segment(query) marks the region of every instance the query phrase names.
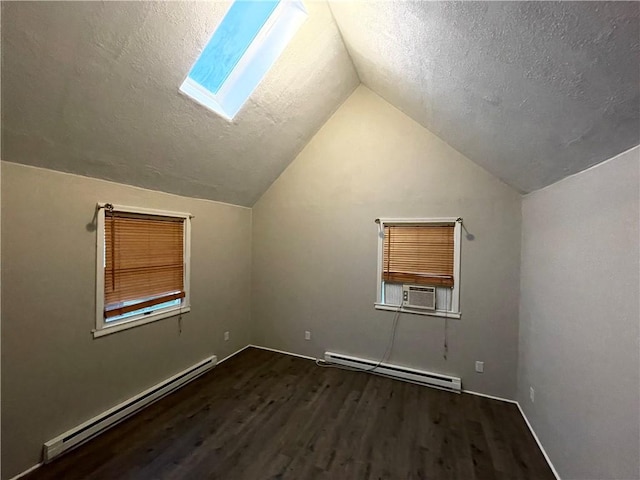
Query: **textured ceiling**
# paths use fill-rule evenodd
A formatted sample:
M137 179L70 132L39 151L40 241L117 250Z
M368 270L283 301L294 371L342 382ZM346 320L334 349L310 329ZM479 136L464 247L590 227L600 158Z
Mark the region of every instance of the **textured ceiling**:
M640 13L640 2L378 2L367 0L329 3L361 80L364 84L474 161L522 192L535 190L611 157L640 143Z
M287 49L231 124L178 93L178 87L227 8L228 2L2 2L2 159L116 181L163 191L251 206L291 161L360 81L477 163L523 192L534 190L597 163L640 143L640 2L495 2L337 1L304 1L311 15Z
M179 93L178 88L228 6L228 2L2 2L2 159L59 170L185 195L251 206L302 149L316 131L360 83L326 2L306 2L309 18L233 122L229 123Z

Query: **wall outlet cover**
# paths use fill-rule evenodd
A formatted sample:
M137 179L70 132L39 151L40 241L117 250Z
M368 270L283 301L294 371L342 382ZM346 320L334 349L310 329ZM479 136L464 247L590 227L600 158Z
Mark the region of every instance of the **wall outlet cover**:
M227 341L228 341L230 337L230 333L231 332L228 331L224 332L224 340Z
M311 332L309 331L305 331L305 340L310 340L311 338Z
M484 362L482 361L476 361L475 364L475 371L478 373L483 373L484 369Z

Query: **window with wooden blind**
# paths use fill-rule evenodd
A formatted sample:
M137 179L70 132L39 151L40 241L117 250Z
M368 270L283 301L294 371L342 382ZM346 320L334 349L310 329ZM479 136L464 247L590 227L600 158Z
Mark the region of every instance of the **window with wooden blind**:
M189 308L188 273L189 265L190 214L179 213L118 206L107 204L99 208L97 243L97 327L94 334L98 336L186 312Z
M379 226L377 296L376 308L397 310L399 307L403 312L403 286L425 286L435 288L435 311L408 312L427 315L459 317L460 224L455 218L450 219L379 219Z
M384 230L383 259L383 281L388 282L452 287L454 283L453 268L454 258L454 225L385 225Z

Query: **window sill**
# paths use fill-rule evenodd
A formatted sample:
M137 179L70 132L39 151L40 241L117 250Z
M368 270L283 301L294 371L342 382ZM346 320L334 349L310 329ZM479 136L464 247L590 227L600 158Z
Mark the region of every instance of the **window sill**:
M165 318L174 317L190 311L190 306L186 307L182 307L169 310L154 312L141 318L134 318L109 325L107 323L102 329L94 329L92 332L94 338L97 338L111 334L157 321Z
M405 308L399 308L401 313L415 314L419 315L437 317L455 319L461 319L461 313L459 312L430 311L417 310ZM398 306L391 305L378 303L375 303L375 309L396 312L398 311Z

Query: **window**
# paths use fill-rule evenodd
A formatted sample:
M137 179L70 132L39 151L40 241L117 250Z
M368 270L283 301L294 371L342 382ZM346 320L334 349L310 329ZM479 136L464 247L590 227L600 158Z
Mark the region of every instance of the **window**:
M271 0L249 1L237 0L232 4L191 69L179 90L194 100L229 120L234 117L283 51L307 16L306 10L300 0Z
M377 286L376 308L384 310L400 310L404 312L453 318L460 318L459 299L461 222L454 218L443 218L439 219L379 219ZM435 308L412 308L406 298L410 286L414 286L413 291L434 295Z
M95 337L104 335L189 311L190 214L169 212L99 203L97 237L96 328L93 333Z

